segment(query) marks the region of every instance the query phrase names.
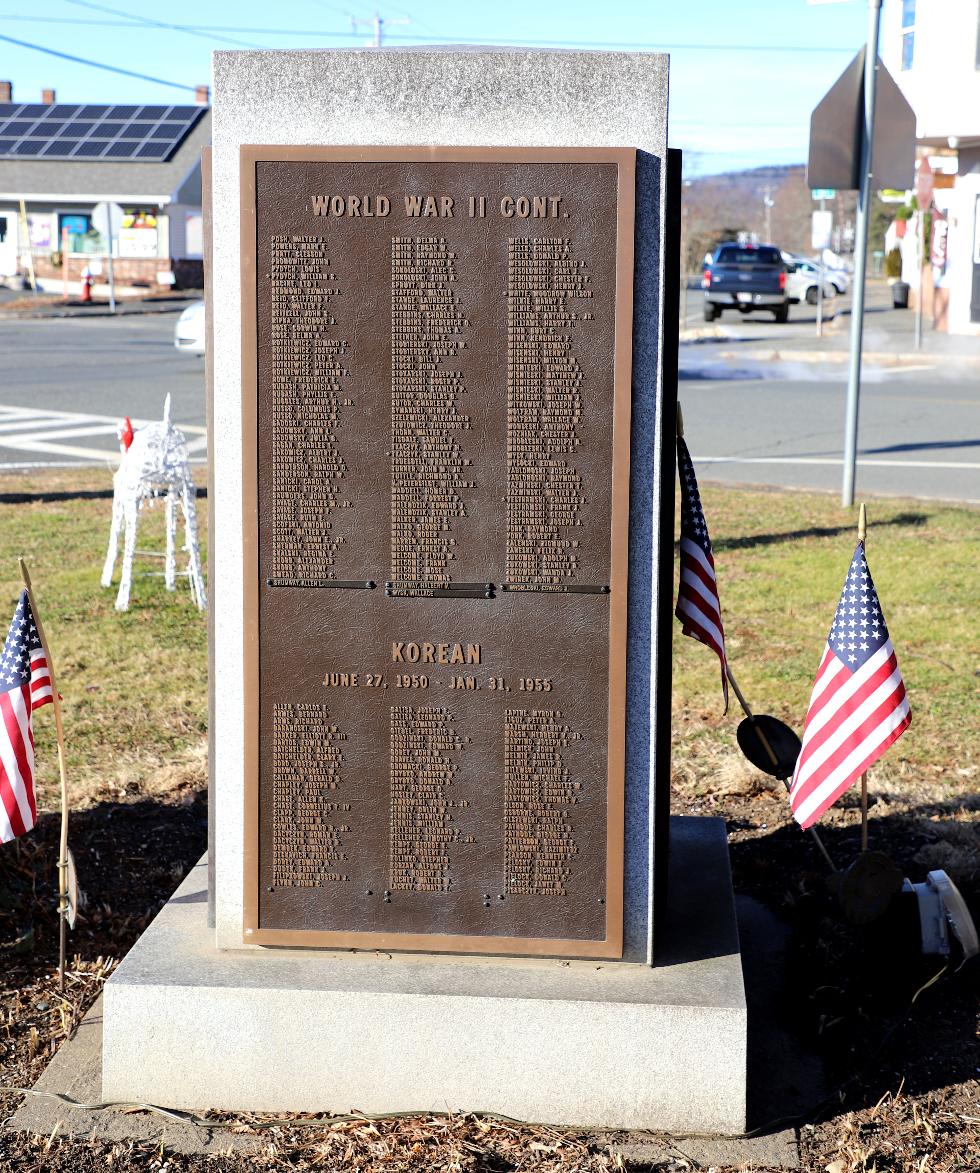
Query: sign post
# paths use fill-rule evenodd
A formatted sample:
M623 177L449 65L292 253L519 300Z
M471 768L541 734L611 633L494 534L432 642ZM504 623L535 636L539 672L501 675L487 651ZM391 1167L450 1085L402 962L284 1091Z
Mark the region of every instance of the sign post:
M817 336L822 338L823 332L824 265L823 260L823 250L830 246L832 238L832 231L833 213L824 209L824 198L821 193L820 204L820 210L812 214L811 239L811 246L818 252L817 319Z
M917 222L917 294L914 337L914 348L919 351L922 346L923 300L923 273L925 265L925 216L931 204L934 182L932 169L927 158L923 158L919 165L916 178Z
M877 56L882 0L868 0L868 37L866 45L816 107L812 115L807 180L812 189L823 187L859 191L856 221L854 287L851 323L851 344L845 420L842 502L846 507L854 503L854 491L864 306L872 174L878 187L910 187L914 167L915 113ZM881 87L881 101L877 102L879 82Z
M107 259L108 271L110 312L115 313L116 306L115 301L113 259L113 237L117 235L122 222L123 210L117 203L101 202L94 208L92 217L93 223L101 235L107 240Z

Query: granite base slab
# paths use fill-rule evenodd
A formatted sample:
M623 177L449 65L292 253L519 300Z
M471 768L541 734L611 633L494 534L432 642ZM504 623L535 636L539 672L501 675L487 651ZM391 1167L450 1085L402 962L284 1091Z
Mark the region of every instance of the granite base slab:
M525 1120L607 1128L739 1133L746 1124L746 1008L724 822L719 819L673 818L670 893L663 949L655 967L625 963L267 949L218 950L206 923L207 873L204 862L195 868L114 973L104 993L103 1099L269 1112L464 1110L495 1112Z

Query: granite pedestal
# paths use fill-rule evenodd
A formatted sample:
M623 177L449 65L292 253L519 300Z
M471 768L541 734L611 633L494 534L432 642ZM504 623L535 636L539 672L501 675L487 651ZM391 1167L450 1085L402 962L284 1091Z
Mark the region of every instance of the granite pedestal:
M340 954L295 950L216 950L206 923L206 867L195 869L106 984L102 1096L179 1107L278 1112L482 1110L534 1121L601 1127L732 1133L745 1128L746 1011L724 824L720 819L674 818L672 822L671 895L659 965L381 954Z

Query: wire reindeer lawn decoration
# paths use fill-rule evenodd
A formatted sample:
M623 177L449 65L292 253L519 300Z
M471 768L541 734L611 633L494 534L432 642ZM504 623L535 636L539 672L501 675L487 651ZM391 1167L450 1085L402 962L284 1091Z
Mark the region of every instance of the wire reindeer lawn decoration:
M120 611L128 610L139 519L143 506L165 495L166 523L165 584L167 590L176 590L176 537L178 500L183 511L188 567L183 573L189 578L192 600L203 611L207 604L201 569L196 516L196 491L190 471L186 438L170 421L171 397L167 394L162 421L151 423L124 437L121 463L115 474L111 528L108 549L101 580L102 587L111 587L120 534L124 533L122 574L114 608Z

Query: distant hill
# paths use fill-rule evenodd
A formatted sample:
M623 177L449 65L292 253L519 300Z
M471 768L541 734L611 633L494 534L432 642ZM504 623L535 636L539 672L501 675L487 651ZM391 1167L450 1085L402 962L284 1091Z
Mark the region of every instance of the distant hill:
M811 216L816 207L807 188L804 164L766 166L693 178L684 181L684 253L689 269L696 270L702 258L719 240L732 238L739 232L755 234L761 242L773 243L788 251L810 254ZM853 193L843 193L830 203L838 229L853 221L855 199Z

